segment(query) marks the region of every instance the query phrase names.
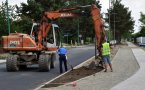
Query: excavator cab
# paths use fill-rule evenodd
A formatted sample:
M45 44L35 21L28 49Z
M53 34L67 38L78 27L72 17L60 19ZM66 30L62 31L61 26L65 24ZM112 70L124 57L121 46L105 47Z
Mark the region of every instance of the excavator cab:
M32 26L30 34L31 38L35 40L35 42L38 42L38 35L37 31L38 33L39 23L33 23Z
M52 24L52 29L48 34L46 38L44 38L43 42L44 44L43 45L48 48L55 48L59 47L61 43L60 40L60 33L59 26L56 24Z
M61 43L60 34L60 30L58 25L56 24L52 24L51 30L49 32L46 38L43 38L42 43L42 45L46 48L50 49L51 48L55 48L59 47ZM30 36L37 44L38 42L38 37L39 23L33 23L30 34Z

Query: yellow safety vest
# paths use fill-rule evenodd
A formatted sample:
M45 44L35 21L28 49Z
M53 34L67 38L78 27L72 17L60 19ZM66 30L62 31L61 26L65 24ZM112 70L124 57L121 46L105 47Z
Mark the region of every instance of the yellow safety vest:
M106 55L110 55L110 48L109 43L105 42L103 45L102 55L105 56Z

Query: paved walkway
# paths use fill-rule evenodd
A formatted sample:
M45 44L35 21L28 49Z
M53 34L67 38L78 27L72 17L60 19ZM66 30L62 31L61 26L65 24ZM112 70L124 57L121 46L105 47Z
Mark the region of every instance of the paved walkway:
M129 78L125 81L117 85L110 90L145 90L145 51L139 48L133 48L132 50L140 67L138 71L133 76Z
M131 43L128 42L128 46L123 46L121 47L112 61L113 66L114 70L114 72L107 72L107 73L102 71L93 75L87 77L80 80L76 81L76 85L75 87L70 84L57 87L51 88L42 88L39 90L111 90L144 90L145 86L144 84L145 82L145 70L144 72L145 66L145 51L139 48Z

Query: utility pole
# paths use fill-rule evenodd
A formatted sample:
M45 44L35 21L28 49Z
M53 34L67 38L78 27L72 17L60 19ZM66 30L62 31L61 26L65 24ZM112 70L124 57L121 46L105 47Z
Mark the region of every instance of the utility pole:
M115 11L114 13L114 42L115 40Z
M78 21L78 31L77 29L78 33L78 46L79 44L79 18Z
M8 29L8 34L10 34L10 24L9 13L8 0L6 0L7 12L7 17Z
M97 47L96 40L97 42L96 38L96 34L95 36L95 61L97 58Z
M111 40L111 36L110 33L111 35L111 30L110 17L110 0L109 1L109 41Z
M116 23L115 18L115 14L116 14L114 9L114 14L113 12L114 16L113 14L114 18L114 44L116 40L115 39L115 25ZM115 8L114 5L115 4L114 0L113 0L112 4L113 2L113 9L114 7Z

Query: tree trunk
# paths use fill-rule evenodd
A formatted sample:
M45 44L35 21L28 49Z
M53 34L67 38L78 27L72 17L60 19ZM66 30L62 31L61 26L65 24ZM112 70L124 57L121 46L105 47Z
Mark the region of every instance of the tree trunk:
M116 36L115 36L118 44L122 43L121 42L121 35L120 31L117 31L116 34Z

